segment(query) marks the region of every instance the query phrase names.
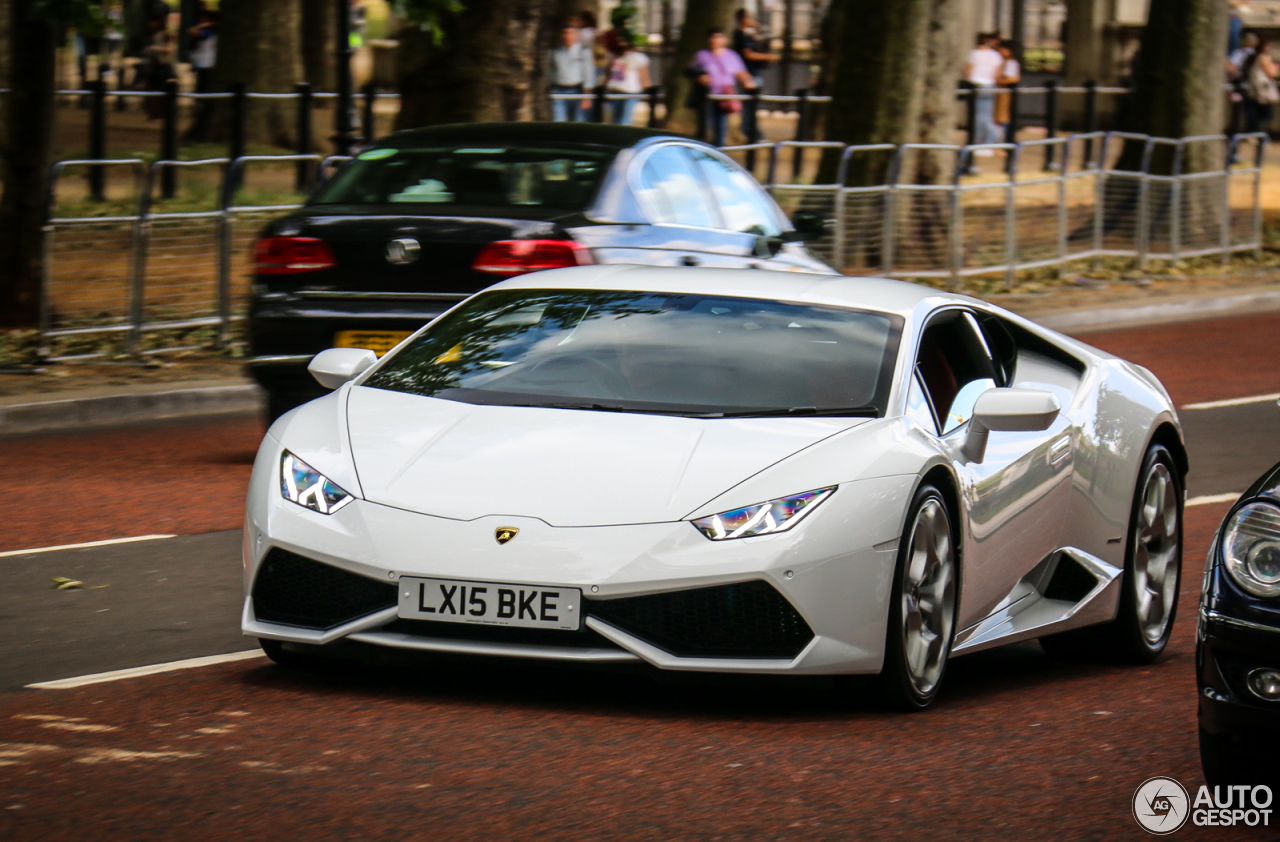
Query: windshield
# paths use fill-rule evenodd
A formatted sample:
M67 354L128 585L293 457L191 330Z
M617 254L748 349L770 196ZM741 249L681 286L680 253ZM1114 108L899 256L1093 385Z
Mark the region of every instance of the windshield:
M388 359L364 382L365 386L472 403L704 415L799 413L883 416L903 320L888 314L742 298L700 295L579 290L502 290L481 294L445 316Z
M615 152L542 144L537 147L467 147L399 149L383 147L367 150L346 166L313 197L311 204L392 204L396 203L498 207L542 207L576 211L587 207L602 176Z

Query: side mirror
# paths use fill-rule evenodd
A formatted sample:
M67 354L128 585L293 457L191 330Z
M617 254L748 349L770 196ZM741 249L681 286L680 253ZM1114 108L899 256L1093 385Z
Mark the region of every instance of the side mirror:
M811 241L825 237L827 233L826 220L820 215L811 211L797 210L793 215L791 220L794 230L786 233L784 237L791 241Z
M994 388L986 391L977 398L962 451L972 462L983 462L990 431L1021 432L1041 431L1049 428L1062 409L1055 396L1047 391L1016 388Z
M378 361L375 352L371 350L347 348L331 348L316 355L309 363L308 370L321 385L329 389L336 389L358 376Z

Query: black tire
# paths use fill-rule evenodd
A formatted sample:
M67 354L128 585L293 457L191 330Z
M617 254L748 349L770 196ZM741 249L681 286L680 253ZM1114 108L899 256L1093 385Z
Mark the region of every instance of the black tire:
M323 664L323 659L317 656L296 651L288 648L280 641L268 639L259 639L260 646L269 659L280 666L290 669L315 669Z
M942 685L954 638L959 586L959 556L953 517L940 490L925 483L917 491L909 509L898 551L886 637L884 664L878 682L881 699L890 708L908 711L923 710L934 701ZM914 677L908 655L908 631L904 616L910 601L920 605L920 588L916 588L912 599L907 598L910 561L917 543L914 539L916 526L922 513L927 507L932 511L942 513L945 528L938 531L938 535L945 534L949 549L948 585L939 599L937 616L949 611L949 618L936 630L935 639L941 640L940 663L927 686L921 686L919 677Z
M266 403L266 420L268 427L281 416L310 399L293 394L272 391L268 391Z
M1137 664L1153 663L1163 652L1171 636L1176 616L1181 575L1183 539L1183 482L1173 456L1163 444L1152 444L1147 451L1135 486L1127 531L1124 573L1117 617L1108 623L1051 636L1040 640L1042 648L1051 655L1072 659L1084 659ZM1164 613L1168 617L1162 632L1153 636L1145 626L1139 612L1139 591L1143 586L1135 569L1139 540L1139 528L1148 482L1154 471L1162 471L1172 484L1173 503L1176 513L1173 550L1174 579L1170 604Z
M1210 734L1202 726L1199 730L1199 745L1202 771L1209 787L1241 785L1256 786L1263 783L1275 790L1280 784L1280 775L1274 770L1273 748L1264 742L1248 744L1227 734Z

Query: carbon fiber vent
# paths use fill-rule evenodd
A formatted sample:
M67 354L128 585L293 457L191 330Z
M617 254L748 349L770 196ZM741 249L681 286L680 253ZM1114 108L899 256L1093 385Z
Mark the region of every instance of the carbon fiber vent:
M397 604L397 585L356 574L274 547L263 561L254 583L252 594L255 614L258 620L320 630L327 630Z
M587 610L590 614L678 657L791 659L800 653L813 637L813 632L796 610L778 591L766 582L757 581L610 600L587 600Z

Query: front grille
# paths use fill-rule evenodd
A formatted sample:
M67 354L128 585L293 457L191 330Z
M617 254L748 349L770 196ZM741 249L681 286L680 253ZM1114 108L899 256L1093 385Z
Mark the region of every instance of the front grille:
M800 653L813 637L813 632L793 606L768 582L755 581L611 600L587 600L590 614L677 657L791 659Z
M395 584L372 579L274 547L263 561L253 586L252 596L255 614L258 620L320 630L327 630L397 604L398 589Z
M487 643L510 644L526 644L562 647L576 649L609 649L622 650L614 644L590 629L585 628L575 631L467 624L400 618L382 627L378 631L396 632L413 636Z

